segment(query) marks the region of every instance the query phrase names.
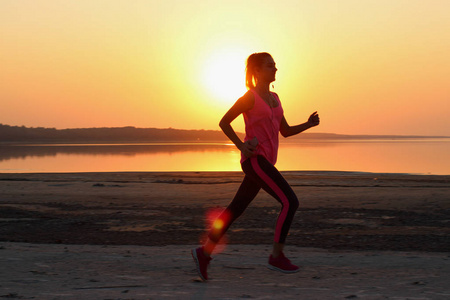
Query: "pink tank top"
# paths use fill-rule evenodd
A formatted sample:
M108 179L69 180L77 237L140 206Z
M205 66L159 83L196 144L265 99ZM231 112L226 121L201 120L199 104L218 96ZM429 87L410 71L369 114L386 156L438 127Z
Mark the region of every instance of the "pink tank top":
M277 101L278 105L272 108L253 90L249 90L253 93L255 101L253 108L243 113L244 118L246 135L244 141L252 140L255 136L258 141L258 145L254 154L263 156L274 165L276 164L279 144L279 134L280 126L283 115L283 111L280 100L276 94L272 93ZM241 163L248 159L242 153L241 155Z

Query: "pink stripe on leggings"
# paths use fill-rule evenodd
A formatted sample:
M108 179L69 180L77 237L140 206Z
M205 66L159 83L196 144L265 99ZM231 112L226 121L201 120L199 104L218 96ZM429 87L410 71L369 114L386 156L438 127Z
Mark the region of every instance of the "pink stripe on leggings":
M275 182L262 170L257 161L257 157L251 157L251 161L253 168L257 174L279 197L283 205L282 211L281 211L276 224L274 241L279 243L282 227L286 219L289 208L289 202L286 196Z

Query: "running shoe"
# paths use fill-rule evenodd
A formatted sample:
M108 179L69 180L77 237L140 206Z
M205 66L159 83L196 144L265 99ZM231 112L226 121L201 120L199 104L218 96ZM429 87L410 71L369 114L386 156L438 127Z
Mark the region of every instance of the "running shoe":
M205 255L203 251L203 247L200 247L195 249L191 250L191 253L194 260L196 264L197 270L199 275L203 281L208 281L207 268L212 258Z
M294 273L299 271L299 267L292 264L290 260L289 259L285 257L283 253L281 253L277 258L273 258L272 255L269 257L269 261L268 268L270 269L279 271L285 273Z

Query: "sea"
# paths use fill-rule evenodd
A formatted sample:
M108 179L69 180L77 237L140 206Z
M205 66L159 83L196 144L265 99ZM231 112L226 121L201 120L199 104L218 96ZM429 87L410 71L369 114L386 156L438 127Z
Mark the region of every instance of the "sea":
M87 172L175 172L240 171L240 153L232 143L204 143L194 142L188 143L91 144L0 144L0 173L58 173ZM276 167L281 171L329 171L444 175L450 175L450 138L417 139L315 140L281 142Z

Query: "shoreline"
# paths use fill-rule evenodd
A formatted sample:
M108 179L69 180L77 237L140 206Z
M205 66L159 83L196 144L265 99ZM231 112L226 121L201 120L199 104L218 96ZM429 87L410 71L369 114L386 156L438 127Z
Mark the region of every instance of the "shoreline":
M147 174L153 175L176 174L220 174L229 175L227 174L236 175L243 174L243 170L233 170L231 171L227 170L223 171L219 170L217 171L80 171L75 172L71 171L63 172L43 172L39 171L33 172L16 172L0 171L0 180L5 180L4 178L9 175L14 177L14 176L22 174L26 176L53 174L62 174L66 175L75 174L128 174L132 175ZM418 173L390 172L377 172L342 170L279 170L283 175L326 176L332 175L339 176L351 175L356 176L375 176L379 175L392 176L431 176L442 177L443 180L448 180L450 184L450 174L440 174Z

